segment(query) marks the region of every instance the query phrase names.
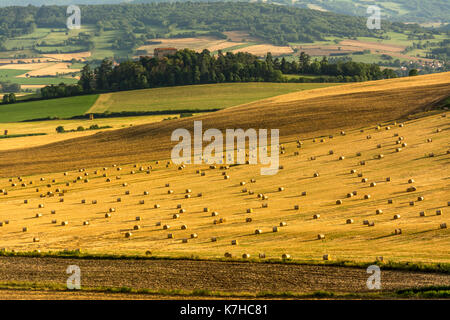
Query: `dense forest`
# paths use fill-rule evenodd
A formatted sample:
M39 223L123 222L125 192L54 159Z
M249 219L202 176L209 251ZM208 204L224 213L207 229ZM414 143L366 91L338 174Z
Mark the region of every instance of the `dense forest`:
M348 61L339 61L330 64L325 57L320 61L316 60L312 61L309 55L302 52L298 61L288 62L284 59L274 58L269 54L262 60L253 55L241 52L234 54L229 52L225 54L220 53L216 56L211 55L207 49L200 53L185 49L162 59L142 57L137 61L127 61L115 66L110 60L106 59L97 67L93 69L88 64L83 68L80 80L77 85L69 85L61 84L57 86L52 85L41 89L41 95L44 99L76 95L90 93L139 89L169 86L232 82L287 82L288 80L283 74L309 75L313 74L320 76L319 81L326 82L345 82L375 80L396 77L396 73L389 69L381 70L379 65L359 63ZM292 78L288 81L297 82L305 82L307 78Z
M370 2L366 0L285 0L265 0L264 2L304 8L311 7L342 14L360 16L367 16L366 10L368 5L375 4L381 7L383 14L383 18L391 21L414 22L428 22L432 21L436 22L440 21L444 22L448 22L450 9L450 3L446 0L379 0ZM92 5L97 4L140 3L151 3L174 2L173 0L75 0L0 0L0 6L9 6L13 5L20 6L26 6L30 4L35 6L50 5L55 5L88 4ZM219 0L189 0L191 2L215 2ZM224 0L228 2L254 2L250 0ZM188 0L178 0L178 2L187 2Z
M422 29L415 25L406 25L399 23L391 23L383 21L383 30L369 30L366 25L366 19L320 11L283 6L258 3L227 2L197 3L177 3L101 5L81 6L83 24L95 25L100 33L105 30L125 30L127 42L140 41L153 38L173 36L172 29L183 30L191 30L201 32L214 32L218 35L222 32L239 30L246 31L252 36L273 44L282 45L292 42L311 42L322 39L326 36L349 37L367 36L383 38L386 31L396 31L414 30ZM9 38L31 33L36 27L57 28L66 28L66 7L58 6L47 6L39 7L29 6L27 7L12 7L0 8L0 45L2 36ZM136 33L145 34L144 39L134 39Z

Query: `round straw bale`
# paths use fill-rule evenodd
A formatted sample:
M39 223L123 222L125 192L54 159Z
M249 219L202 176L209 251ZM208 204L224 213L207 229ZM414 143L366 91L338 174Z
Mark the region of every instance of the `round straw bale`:
M313 217L313 219L319 219L320 218L320 214L314 214Z
M343 203L343 201L339 199L337 201L336 199L336 204L339 205Z
M397 214L393 216L394 221L395 220L400 219L400 215L398 214Z
M371 197L371 195L370 194L366 194L365 196L364 194L364 199L370 199Z
M280 192L285 190L284 187L280 187L279 186L278 191L280 191Z
M447 224L446 223L442 223L441 225L440 223L440 229L446 229L447 228Z
M327 254L323 255L323 260L327 261L330 260L331 260L331 255Z
M144 200L140 200L139 203L140 204L142 205L146 202Z
M370 185L370 187L375 187L376 186L376 182L371 182Z
M42 217L42 214L40 213L38 213L34 216L37 218Z
M115 212L116 211L115 208L111 207L113 208L109 208L109 212Z
M139 225L134 225L133 229L136 230L140 230L141 226Z
M346 158L344 156L340 156L339 159L340 160L344 160Z
M238 240L231 240L231 245L238 245Z
M414 201L410 201L409 204L410 206L414 206L415 204L415 202Z
M219 212L213 211L211 215L211 216L215 217L213 216L217 216L220 214L218 213Z
M313 177L318 177L319 175L318 171L317 173L316 171L313 175Z
M173 217L173 219L178 219L180 217L179 214L174 214Z
M211 242L216 242L217 240L217 238L216 237L212 237L211 240Z
M161 207L160 206L159 204L154 204L154 208L156 209Z
M223 255L227 258L232 258L232 254L228 252L227 252Z
M255 232L255 234L262 234L262 230L260 229L256 229Z
M172 239L174 238L174 235L171 233L170 232L167 236L167 238Z
M89 221L85 221L84 220L83 225L85 225L85 226L90 224L90 222Z
M383 213L383 210L381 209L376 209L376 214L378 215Z
M287 226L287 223L283 221L279 223L279 225L280 227Z
M262 203L262 208L268 208L268 203Z
M125 235L126 238L130 238L132 235L132 233L130 232L126 232Z
M422 210L419 214L420 217L425 217L426 215L427 214L423 211Z
M61 226L67 226L68 225L68 221L62 221L61 224Z
M395 229L394 231L394 235L395 234L397 235L402 234L402 229Z
M198 238L198 235L196 233L192 233L190 236L192 239L197 238Z
M436 215L440 215L438 216L442 215L443 211L442 209L438 209L437 211L436 209Z
M191 198L191 195L190 194L186 194L185 196L186 200L187 198Z
M37 237L34 237L33 240L33 242L38 242L41 240Z
M272 229L273 232L278 232L279 230L280 229L276 226L275 225Z
M354 222L354 220L352 219L347 219L346 222L348 224L353 224Z
M106 213L105 216L105 218L110 218L111 216L111 214L110 213Z

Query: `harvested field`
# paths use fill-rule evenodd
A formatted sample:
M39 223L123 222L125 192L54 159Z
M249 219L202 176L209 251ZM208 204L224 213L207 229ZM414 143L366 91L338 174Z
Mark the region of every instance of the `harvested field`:
M82 69L76 69L70 68L71 63L56 63L50 65L46 64L45 63L43 67L34 69L22 75L18 76L19 77L26 77L27 73L30 77L45 76L54 76L64 74L79 72Z
M88 51L86 52L67 53L63 54L44 54L44 57L60 61L69 61L73 59L82 60L82 61L86 61L86 57L87 58L91 56L91 52Z
M314 135L332 134L337 130L348 128L361 127L378 122L403 118L414 112L420 112L450 94L450 73L444 73L417 77L376 81L338 86L288 94L223 110L216 113L162 123L144 125L113 132L105 132L92 136L25 150L4 152L0 153L0 175L4 176L42 172L48 172L50 166L54 170L73 169L82 166L94 166L101 163L105 165L116 162L127 163L144 159L167 159L174 144L170 140L171 132L177 128L193 129L193 120L202 120L205 131L209 127L221 129L235 127L237 122L239 128L279 128L281 141L287 141L296 137L310 137ZM29 160L34 158L39 154L39 163ZM69 151L76 147L77 153ZM148 145L153 145L149 150Z
M65 271L69 265L78 265L82 273L82 287L130 287L135 289L172 290L192 290L199 289L226 292L247 292L254 293L266 291L279 292L311 293L320 290L341 293L358 293L369 292L366 285L368 274L364 268L355 268L328 266L272 264L231 262L175 260L93 260L77 259L0 257L0 281L17 281L64 284L67 278ZM432 273L412 272L389 270L382 270L382 289L387 292L406 288L445 285L450 285L450 276Z
M240 49L233 50L233 52L247 52L254 55L259 56L265 56L269 51L272 55L276 56L281 55L288 55L294 52L292 48L289 46L279 46L264 44L259 44L257 45L253 45Z

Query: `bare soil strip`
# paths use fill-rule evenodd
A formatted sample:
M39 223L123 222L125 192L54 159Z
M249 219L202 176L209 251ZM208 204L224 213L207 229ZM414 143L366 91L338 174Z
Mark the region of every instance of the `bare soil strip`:
M17 257L0 257L0 281L43 282L65 284L68 277L66 270L69 265L78 265L81 269L81 279L83 287L128 287L136 289L171 290L196 290L201 289L213 291L232 292L287 292L310 293L321 290L339 293L359 293L370 292L366 286L366 282L369 276L365 269L333 266L276 264L231 262L176 260L107 260ZM450 275L443 274L390 270L383 270L381 274L382 291L391 291L405 288L422 287L437 285L450 285ZM0 299L5 297L0 292Z

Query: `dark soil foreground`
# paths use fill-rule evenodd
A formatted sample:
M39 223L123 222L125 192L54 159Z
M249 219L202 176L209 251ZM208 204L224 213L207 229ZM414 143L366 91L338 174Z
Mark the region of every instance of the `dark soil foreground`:
M81 270L81 283L84 288L111 287L127 287L135 289L168 290L205 290L235 293L244 292L254 293L261 292L281 292L312 293L318 290L339 293L361 293L374 292L366 287L366 282L369 276L365 269L333 266L301 265L231 262L175 260L114 260L14 257L0 257L0 282L32 282L65 285L68 275L65 271L69 265L78 265ZM393 291L406 288L450 285L450 275L444 274L391 270L382 270L381 275L382 291ZM75 294L64 292L54 294L42 292L30 292L18 290L0 290L0 299L14 298L37 299L71 298L90 299L127 298L126 293L109 294L82 292ZM150 295L133 294L132 299L155 298ZM157 297L164 299L164 294Z

